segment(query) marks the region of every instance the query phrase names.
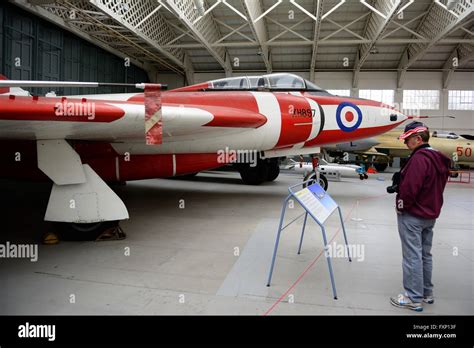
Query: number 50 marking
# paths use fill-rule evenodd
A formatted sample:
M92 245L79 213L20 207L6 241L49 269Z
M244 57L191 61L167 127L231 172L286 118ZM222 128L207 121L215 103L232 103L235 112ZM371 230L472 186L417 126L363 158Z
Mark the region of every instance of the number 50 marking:
M465 157L471 157L472 155L472 149L471 147L467 147L466 146L465 151L462 146L458 146L456 149L457 154L462 157L463 153Z

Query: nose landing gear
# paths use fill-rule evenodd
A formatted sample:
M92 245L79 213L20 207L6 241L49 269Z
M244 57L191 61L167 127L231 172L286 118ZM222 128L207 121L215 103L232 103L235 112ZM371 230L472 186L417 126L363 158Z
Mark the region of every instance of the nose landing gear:
M304 181L310 180L311 179L312 180L307 183L303 184L303 188L304 187L311 185L316 182L317 182L326 192L328 188L328 181L325 175L320 173L318 173L319 175L319 181L317 181L317 174L314 172L310 172L305 176Z
M305 177L303 181L312 180L302 185L304 186L302 187L306 187L316 182L322 187L324 191L327 191L328 187L328 181L325 175L319 172L318 168L319 164L319 157L316 155L312 155L312 161L313 171L309 172Z

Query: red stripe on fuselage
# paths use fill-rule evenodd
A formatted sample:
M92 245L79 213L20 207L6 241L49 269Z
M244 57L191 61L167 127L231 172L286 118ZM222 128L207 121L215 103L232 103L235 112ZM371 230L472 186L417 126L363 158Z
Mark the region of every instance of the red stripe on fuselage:
M115 106L107 104L104 101L60 98L39 98L16 96L12 97L3 95L0 99L0 120L17 120L40 121L58 121L81 122L112 122L124 116L125 111Z
M282 124L281 125L280 135L275 148L278 148L303 142L309 137L312 129L312 111L309 102L303 97L293 95L284 93L276 93L275 95L278 101L280 108Z

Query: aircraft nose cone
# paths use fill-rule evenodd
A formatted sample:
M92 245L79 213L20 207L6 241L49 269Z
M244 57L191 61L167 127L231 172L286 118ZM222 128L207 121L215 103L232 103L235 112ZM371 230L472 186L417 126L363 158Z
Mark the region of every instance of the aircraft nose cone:
M386 120L387 124L401 123L402 122L409 118L401 112L397 110L387 106L381 108L381 116Z
M408 118L409 117L404 114L400 112L398 112L399 117L398 118L399 121L404 121L408 119Z

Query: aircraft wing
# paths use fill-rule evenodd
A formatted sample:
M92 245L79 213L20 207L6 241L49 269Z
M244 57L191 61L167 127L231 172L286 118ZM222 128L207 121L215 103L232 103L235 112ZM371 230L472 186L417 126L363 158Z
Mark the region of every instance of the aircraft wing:
M374 155L383 156L387 156L387 154L382 152L380 152L374 147L366 151L355 151L355 153L363 155ZM385 149L385 148L386 147L382 148Z
M460 134L460 138L461 137L468 140L474 140L474 135L466 134Z

